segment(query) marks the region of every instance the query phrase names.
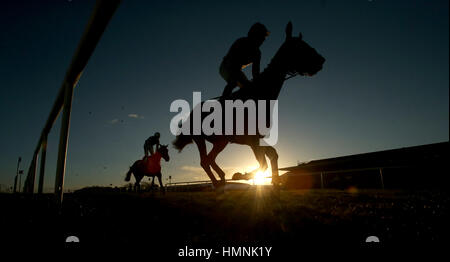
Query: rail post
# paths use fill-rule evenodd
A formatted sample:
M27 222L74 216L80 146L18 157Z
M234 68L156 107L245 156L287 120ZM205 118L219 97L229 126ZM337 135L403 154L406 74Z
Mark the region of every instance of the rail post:
M27 176L24 182L23 188L23 192L32 194L34 190L34 186L36 171L37 168L38 152L35 152L32 159L28 172Z
M324 187L323 175L322 171L320 174L321 184L321 189L325 188Z
M39 154L40 153L36 154L34 160L34 164L32 172L33 172L32 175L29 187L29 193L33 194L34 192L34 187L36 178L37 168L37 163L39 158Z
M14 181L14 184L13 193L16 193L17 191L17 185L19 174L19 166L22 159L21 158L20 156L18 159L17 165L16 174Z
M384 183L383 174L383 170L382 169L384 168L379 168L379 171L381 183L382 189L384 189L385 188Z
M38 194L42 194L43 193L43 189L45 172L46 153L47 147L48 135L46 135L42 143L41 150L41 151L40 172L38 186Z
M73 86L65 82L64 102L63 107L63 112L61 126L60 138L58 150L58 156L56 173L55 184L55 193L58 203L62 203L63 193L63 188L65 172L66 164L67 148L69 132L70 120L71 109L73 93Z
M18 179L18 175L16 175L14 179L13 193L16 193L17 191L17 185Z

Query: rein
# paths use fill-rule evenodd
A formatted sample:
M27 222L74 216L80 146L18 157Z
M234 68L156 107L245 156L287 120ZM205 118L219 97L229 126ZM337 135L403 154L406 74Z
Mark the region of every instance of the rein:
M301 75L298 72L292 73L289 72L285 74L289 75L288 76L284 78L284 81L288 80L298 75ZM218 100L223 97L219 96L216 96L218 97L211 98L210 100Z
M285 81L298 75L300 74L298 72L292 73L288 72L287 75L289 76L285 77L284 81Z

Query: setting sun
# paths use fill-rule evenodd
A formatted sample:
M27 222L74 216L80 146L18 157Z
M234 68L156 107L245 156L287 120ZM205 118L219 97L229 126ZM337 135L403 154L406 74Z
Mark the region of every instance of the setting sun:
M271 180L271 176L270 171L268 168L266 171L258 171L253 179L254 184L257 185L265 185L270 184Z

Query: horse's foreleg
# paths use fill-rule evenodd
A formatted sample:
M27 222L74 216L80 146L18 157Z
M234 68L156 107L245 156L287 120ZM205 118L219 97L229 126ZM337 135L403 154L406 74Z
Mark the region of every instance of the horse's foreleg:
M164 195L165 192L165 189L162 182L162 174L160 173L157 175L161 190L161 191Z
M200 164L211 180L214 186L216 187L218 183L217 179L215 177L210 168L210 162L207 155L207 151L206 144L204 139L200 137L194 137L194 139L193 139L197 146L200 154Z
M267 146L269 147L264 147L265 149L265 153L268 157L270 161L271 165L272 173L272 184L277 185L279 185L280 181L279 182L278 167L278 155L276 149L271 146Z

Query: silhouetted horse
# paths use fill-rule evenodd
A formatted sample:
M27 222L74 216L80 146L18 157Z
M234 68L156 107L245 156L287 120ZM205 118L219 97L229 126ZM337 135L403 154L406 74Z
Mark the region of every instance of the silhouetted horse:
M162 192L166 191L165 190L162 181L161 167L160 162L162 157L166 162L170 159L168 152L168 145L161 145L155 153L146 159L138 160L132 165L126 175L125 181L130 181L131 175L132 173L136 180L134 188L135 192L140 190L140 182L145 176L152 177L152 182L151 186L154 187L154 180L157 176Z
M265 70L254 80L253 88L243 88L233 93L229 99L235 100L239 99L245 102L247 100L264 100L268 101L277 99L285 80L296 75L313 76L322 69L325 59L306 43L302 39L301 32L298 37L292 37L292 24L290 21L286 27L286 39L277 52ZM218 154L225 148L228 143L236 143L250 146L260 166L256 169L250 172L252 177L259 170L265 171L268 166L265 157L267 156L270 160L272 171L272 182L275 186L279 186L278 167L278 154L274 147L260 145L259 141L261 135L220 135L206 135L202 133L202 135L186 135L182 134L178 135L173 143L175 147L180 151L188 144L194 141L199 149L200 157L200 164L210 178L215 187L225 184L225 174L221 168L216 164L215 160ZM207 151L205 140L211 142L214 146L208 154ZM218 182L211 170L211 166L221 178L221 182ZM192 132L192 112L187 121L190 121L190 127ZM202 119L210 113L202 111ZM222 98L218 100L223 106L224 102Z

